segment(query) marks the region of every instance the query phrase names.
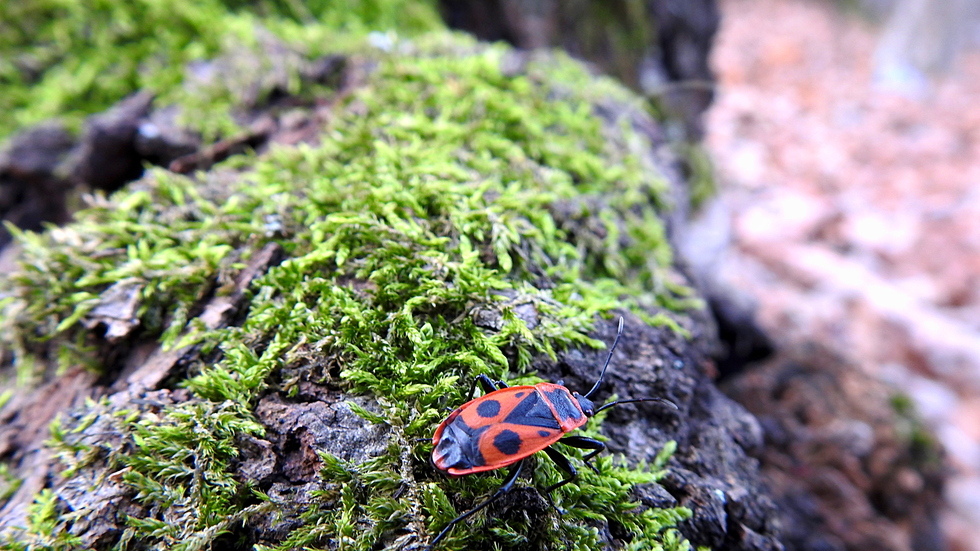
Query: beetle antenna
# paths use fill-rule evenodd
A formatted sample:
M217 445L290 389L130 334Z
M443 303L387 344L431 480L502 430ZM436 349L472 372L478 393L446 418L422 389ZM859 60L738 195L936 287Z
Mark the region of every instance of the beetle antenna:
M611 347L609 353L600 373L599 377L592 388L584 397L587 398L593 394L598 389L602 382L604 375L613 356L613 354L623 332L624 324L624 318L620 316L617 334Z
M615 401L604 405L595 410L595 415L604 410L620 404L643 402L659 402L668 405L676 410L679 410L678 406L671 401L661 398L642 398L638 399L631 399Z

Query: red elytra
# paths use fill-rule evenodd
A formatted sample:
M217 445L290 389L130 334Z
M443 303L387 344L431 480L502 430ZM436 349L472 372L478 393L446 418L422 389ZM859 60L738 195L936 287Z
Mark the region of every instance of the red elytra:
M509 387L501 381L494 382L483 374L476 379L484 385L487 394L469 401L452 412L437 428L433 437L432 465L454 477L512 466L508 477L494 495L475 507L452 520L430 543L430 548L443 538L454 525L485 507L512 488L519 475L524 459L543 450L568 477L545 489L545 495L552 505L551 492L575 479L577 471L565 456L550 446L558 442L574 447L590 450L582 459L587 465L598 472L589 461L606 448L600 440L578 436L564 436L569 432L586 424L589 419L600 411L624 403L658 401L676 408L676 404L660 398L645 398L616 401L596 408L589 398L599 387L622 334L624 321L621 317L616 337L596 382L586 395L571 391L561 384L547 383Z
M435 466L453 476L459 476L502 468L544 449L558 441L567 433L584 425L593 413L593 403L577 393L572 393L564 386L552 383L540 383L535 385L508 387L493 391L458 408L437 428L433 438L434 449L432 459Z

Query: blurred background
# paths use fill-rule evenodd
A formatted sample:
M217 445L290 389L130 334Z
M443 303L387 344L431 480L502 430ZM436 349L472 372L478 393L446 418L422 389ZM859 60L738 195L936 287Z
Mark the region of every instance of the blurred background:
M832 351L835 363L847 365L906 394L946 452L944 505L939 506L938 522L951 550L980 550L980 107L980 2L969 0L882 0L857 2L802 0L722 0L719 5L722 17L711 60L717 79L717 92L706 118L706 145L716 170L719 194L699 215L705 229L696 237L730 244L713 262L719 285L745 292L762 330L781 348L813 357L814 350ZM914 492L918 481L897 476L893 482ZM913 541L886 547L929 549L929 543ZM847 438L860 441L860 429Z

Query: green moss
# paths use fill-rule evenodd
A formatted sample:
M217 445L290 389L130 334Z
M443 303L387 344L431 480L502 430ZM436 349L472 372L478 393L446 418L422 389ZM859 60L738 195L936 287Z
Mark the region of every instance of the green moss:
M127 468L122 476L123 483L138 490L136 500L166 510L166 514L128 519L129 533L124 537L153 542L169 549L182 550L198 548L218 535L248 507L251 494L249 487L238 482L230 471L229 462L238 455L239 436L251 434L261 434L263 430L243 404L227 401L223 402L192 402L171 407L162 418L143 416L131 422L132 441L136 448L119 459Z
M26 537L16 540L10 539L10 533L4 534L0 540L0 547L14 551L27 551L37 549L41 549L53 551L68 551L80 548L79 538L66 532L66 525L61 516L63 511L56 493L50 490L46 489L40 492L33 503L29 506L24 532Z
M303 524L280 547L325 546L366 550L398 538L425 540L458 513L451 503L473 503L500 482L494 475L443 481L425 465L431 445L423 443L450 406L465 399L459 382L480 375L528 380L531 356L570 346L598 345L586 336L597 316L622 307L679 330L688 292L671 271L672 256L659 215L666 185L648 158L649 144L625 124L642 109L623 90L562 57L531 59L523 75L505 75L500 68L510 51L440 34L400 48L401 54L372 53L378 65L365 86L351 93L317 145L275 149L262 157L241 156L194 180L160 171L80 214L76 224L40 235L18 234L25 246L23 271L6 282L3 341L21 366L50 365L59 354L64 362L99 365L98 342L82 323L110 286L122 282L140 287L138 316L143 338L199 345L205 358L182 383L195 398L159 412L137 411L119 421L127 452L101 460L128 468L123 479L147 508L146 517L131 517L124 542L197 549L270 502L230 476L237 436L262 433L250 409L269 386L287 392L299 377L340 385L351 392L376 396L381 411L363 416L391 427L390 453L356 466L324 456L324 491L302 515ZM631 549L683 549L688 545L668 529L687 513L683 509L631 512L630 485L656 480L666 455L650 469L619 466L603 457L599 476L588 472L556 495L569 513L541 529L537 519L513 519L472 530L458 526L445 548L491 548L491 537L507 548L524 545L532 532L539 547L595 548L598 536L594 523L609 519L635 535ZM212 331L190 318L196 306L224 286L252 253L271 240L281 244L288 259L253 284L246 319L238 326ZM498 310L504 322L496 332L478 326L471 314L477 308ZM69 468L91 468L92 449L67 447ZM533 470L536 485L559 480L554 467L543 461ZM514 311L518 304L533 304L540 318L532 329ZM612 115L598 107L603 102L620 102L636 110Z
M933 435L931 430L926 426L919 413L912 398L904 393L894 393L890 399L890 404L895 414L895 427L897 434L903 441L910 459L915 466L925 471L932 471L941 470L943 461L941 447Z
M3 502L9 499L17 490L20 486L21 480L14 475L6 464L0 464L0 502Z
M688 180L691 191L691 196L690 200L692 209L697 210L716 194L718 188L713 165L709 156L703 145L692 143L687 143L682 146L678 144L674 146L681 149L680 153L683 157L689 174Z
M262 28L302 48L304 53L314 56L324 47L335 53L340 45L350 43L370 31L396 29L407 35L441 27L434 5L423 0L319 0L314 2L215 0L138 0L127 2L100 0L29 0L0 3L0 140L16 130L52 117L61 117L77 128L84 116L104 110L127 95L139 90L150 90L168 99L192 97L182 93L188 62L204 60L257 43ZM212 104L211 116L223 114Z

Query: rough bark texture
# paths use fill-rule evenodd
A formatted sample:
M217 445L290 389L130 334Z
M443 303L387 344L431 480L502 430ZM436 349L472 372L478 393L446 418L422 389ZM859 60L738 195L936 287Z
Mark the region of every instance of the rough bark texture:
M774 503L757 477L758 463L748 455L761 449L763 433L757 419L722 394L706 374L709 358L706 352L716 344L710 319L703 317L696 322L695 330L709 332L697 334L691 340L631 321L614 359L615 366L607 376L606 392L622 398L636 396L660 396L672 401L680 407L676 411L657 403L634 405L613 409L603 425L610 450L630 458L644 458L671 439L679 446L674 458L677 464L660 484L645 485L635 491L644 506L663 506L664 499L690 508L696 513L681 528L694 544L708 546L713 549L779 549L777 512ZM557 364L539 364L539 370L548 380L563 380L571 388L587 389L602 358L602 352L571 351L561 356ZM608 323L600 337L609 341L614 335L614 324Z
M65 160L74 145L74 139L66 129L56 123L38 126L10 139L0 154L0 217L20 228L40 231L42 222L64 223L68 221L69 215L65 200L71 186L58 173L58 168ZM0 248L4 247L12 240L6 228L0 227Z

